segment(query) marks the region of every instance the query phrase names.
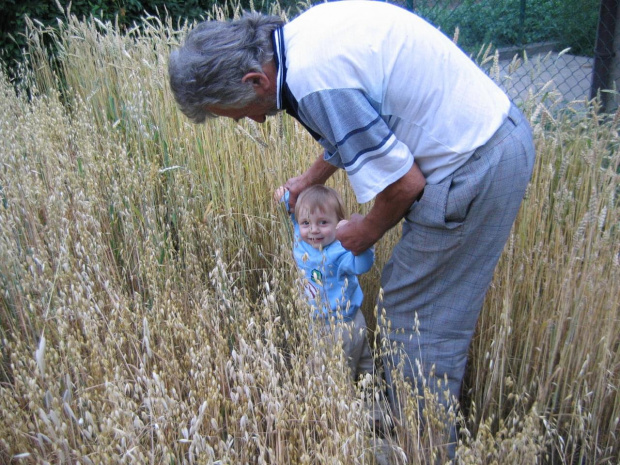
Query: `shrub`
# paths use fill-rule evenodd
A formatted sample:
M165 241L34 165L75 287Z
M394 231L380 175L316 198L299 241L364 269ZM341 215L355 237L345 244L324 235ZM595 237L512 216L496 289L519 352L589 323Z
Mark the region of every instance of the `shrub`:
M516 0L466 0L459 2L451 2L447 0L440 0L434 3L428 2L418 2L415 9L420 15L426 18L450 36L459 28L459 44L471 53L477 51L481 45L492 43L495 47L514 46L543 41L558 41L561 49L571 47L571 53L578 54L592 55L595 41L598 13L598 0L569 0L565 1L553 0L528 1Z
M62 5L60 0L33 0L26 2L11 0L0 0L0 54L0 58L11 70L15 69L15 64L22 61L22 54L26 44L26 16L44 26L56 27L58 19L70 14L82 19L96 18L103 22L118 24L121 30L126 30L136 24L140 27L142 17L152 15L162 18L167 17L175 24L202 19L218 3L229 9L229 13L236 9L250 9L265 10L270 8L270 4L264 1L242 0L229 4L215 0L119 0L112 2L104 0L73 0ZM291 0L278 3L284 8L295 7L296 3Z

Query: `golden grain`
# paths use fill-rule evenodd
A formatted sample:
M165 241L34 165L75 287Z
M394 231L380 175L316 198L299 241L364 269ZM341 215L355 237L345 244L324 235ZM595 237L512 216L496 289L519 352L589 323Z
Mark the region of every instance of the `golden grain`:
M34 463L374 463L380 450L395 464L446 461L446 421L460 422L459 462L463 463L597 462L618 460L620 361L620 243L618 130L594 112L576 123L571 112L555 112L552 92L546 101L535 95L523 105L534 126L538 157L533 180L490 289L472 347L466 399L461 410L437 388L394 380L402 400L395 412L386 403L380 376L362 380L360 391L350 385L341 351L311 337L309 309L297 289L297 273L290 257L288 217L271 202L272 188L310 164L316 148L308 134L290 118L281 115L262 125L215 120L199 127L187 123L177 110L166 83L166 56L184 33L150 16L143 26L123 33L110 23L88 25L70 16L57 36L63 87L41 48L41 27L33 26L31 57L34 73L23 75L33 97L13 90L3 74L0 81L0 255L2 355L0 370L0 461L28 460ZM376 246L377 265L361 279L367 298L363 309L369 322L387 325L377 278L400 231L394 229ZM391 435L380 441L369 417L368 403L380 407L382 418L393 426ZM358 206L343 174L333 178L351 211L369 208ZM376 351L387 357L400 350L376 336ZM481 56L499 77L497 58L488 47ZM424 415L419 410L419 398L427 405ZM400 356L400 363L420 363Z

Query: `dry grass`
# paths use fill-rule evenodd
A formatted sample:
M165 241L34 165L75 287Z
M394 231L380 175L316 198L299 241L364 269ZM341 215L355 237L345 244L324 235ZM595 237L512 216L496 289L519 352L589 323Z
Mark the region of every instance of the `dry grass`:
M316 362L317 342L308 335L308 315L296 292L286 218L271 202L272 188L310 164L318 150L305 131L287 117L277 117L262 126L218 120L199 127L189 124L176 109L165 80L168 51L183 35L152 17L143 28L121 33L110 25L90 25L68 19L61 34L51 38L61 52L61 81L38 44L48 31L33 32L31 59L36 72L25 81L32 93L15 92L3 77L0 83L0 254L2 363L0 367L0 463L375 463L376 435L369 424L361 393L350 387L338 350ZM488 296L474 343L458 455L462 463L616 463L619 457L620 379L620 266L619 165L617 121L548 112L544 101L525 108L534 125L539 156L534 178ZM431 463L442 459L442 416L455 414L433 407L420 428L415 395L404 395L401 419L388 442L394 463ZM380 268L399 233L394 231L377 246L377 266L362 280L368 297L365 310L371 321ZM352 211L360 210L340 173L334 180Z

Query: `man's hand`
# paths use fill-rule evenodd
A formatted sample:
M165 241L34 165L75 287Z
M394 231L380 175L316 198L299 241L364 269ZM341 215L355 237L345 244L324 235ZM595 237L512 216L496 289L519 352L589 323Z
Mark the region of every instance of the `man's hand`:
M337 168L324 160L323 153L322 151L312 165L303 174L289 179L283 186L289 191L289 207L290 211L294 211L295 205L299 194L305 189L315 184L324 184L337 169Z
M294 211L297 198L302 191L311 185L307 182L307 177L303 175L298 176L288 179L282 188L289 191L289 209L291 212Z
M359 214L353 214L348 221L344 220L339 223L336 229L336 239L340 241L344 248L351 251L355 255L359 255L371 247L381 238L383 231L373 230L371 223L367 222L365 217Z
M377 242L387 231L398 223L414 201L422 193L426 183L425 179L417 165L413 164L410 170L401 178L388 186L376 196L374 205L365 217L354 213L347 224L337 229L336 238L342 243L343 247L349 250L355 255L359 255Z

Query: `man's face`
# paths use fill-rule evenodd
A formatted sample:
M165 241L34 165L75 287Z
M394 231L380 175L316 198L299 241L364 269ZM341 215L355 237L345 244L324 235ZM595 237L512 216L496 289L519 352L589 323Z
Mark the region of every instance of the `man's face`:
M264 123L267 116L273 116L278 112L275 98L259 98L244 107L236 108L223 107L215 105L207 107L207 110L217 116L232 118L237 122L242 119L247 117L259 123Z

